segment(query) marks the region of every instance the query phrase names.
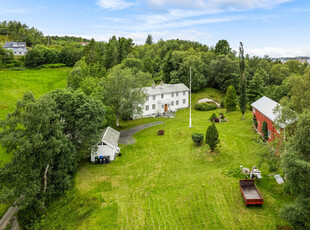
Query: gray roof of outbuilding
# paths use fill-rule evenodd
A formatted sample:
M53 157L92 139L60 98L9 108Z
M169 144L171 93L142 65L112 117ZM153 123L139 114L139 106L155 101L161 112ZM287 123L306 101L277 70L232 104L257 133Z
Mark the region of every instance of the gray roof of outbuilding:
M5 46L4 44L3 48L24 48L26 47L26 43L24 42L5 42Z
M103 133L102 142L103 142L108 145L112 147L116 147L118 146L118 142L120 134L121 133L112 128L108 126L108 127L104 129Z
M189 88L185 85L182 83L178 83L180 84L168 84L158 85L154 87L156 88L149 87L145 87L143 88L146 94L149 95L154 95L170 93L176 92L189 91Z
M272 121L274 122L277 116L277 114L273 111L277 105L281 105L280 104L265 96L263 96L263 97L256 101L251 104L251 106L258 110Z

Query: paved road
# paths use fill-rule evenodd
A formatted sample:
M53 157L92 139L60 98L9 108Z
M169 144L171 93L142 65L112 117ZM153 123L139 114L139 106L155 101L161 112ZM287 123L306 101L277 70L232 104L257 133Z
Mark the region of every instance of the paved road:
M132 136L139 131L140 131L147 128L158 125L165 123L163 122L157 121L159 122L154 122L142 125L136 127L121 131L120 133L119 144L129 145L130 144L134 144L136 141Z
M15 229L15 230L19 229L19 227L15 216L14 216L17 211L18 211L18 207L11 206L3 216L0 221L0 230L2 230L6 228L10 223L12 223L12 228L10 229ZM12 218L14 220L11 222Z

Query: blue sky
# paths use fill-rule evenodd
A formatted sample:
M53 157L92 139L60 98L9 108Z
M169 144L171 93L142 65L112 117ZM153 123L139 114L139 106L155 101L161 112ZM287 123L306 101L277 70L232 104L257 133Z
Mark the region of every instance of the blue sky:
M209 46L214 46L219 39L227 39L233 49L237 50L241 40L244 44L245 52L251 55L262 56L266 54L272 57L310 55L310 1L304 0L65 0L61 1L57 0L50 1L42 0L0 0L0 21L7 20L17 20L39 29L46 35L73 35L107 41L112 35L130 37L138 44L143 44L148 34L152 35L155 42L161 38L165 40L176 38L198 41Z

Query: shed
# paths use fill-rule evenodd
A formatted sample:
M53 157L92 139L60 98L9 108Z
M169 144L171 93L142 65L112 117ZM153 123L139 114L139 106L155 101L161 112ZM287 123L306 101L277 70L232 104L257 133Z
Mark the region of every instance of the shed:
M91 155L91 162L95 163L95 157L105 157L109 156L111 161L113 161L118 153L120 152L120 148L118 146L118 142L120 134L121 133L110 127L108 127L104 129L101 140L98 144L97 146L97 150L93 149Z

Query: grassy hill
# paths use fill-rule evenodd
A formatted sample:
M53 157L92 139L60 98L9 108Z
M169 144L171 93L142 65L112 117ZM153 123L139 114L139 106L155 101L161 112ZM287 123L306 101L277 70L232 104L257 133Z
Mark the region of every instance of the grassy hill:
M283 193L283 187L278 185L273 177L269 177L268 167L264 164L260 166L263 178L256 184L265 200L262 207L245 207L238 185L240 165L247 167L258 166L260 159L258 154L267 147L257 142L258 136L253 130L251 120L251 112L246 112L246 120L242 120L241 112L234 112L225 114L230 122L216 124L221 142L214 153L210 152L209 147L205 144L196 147L191 140L191 134L196 132L205 134L210 123L208 119L214 111L204 112L193 110L193 128L188 128L188 108L178 112L174 119L157 118L143 119L121 123L123 129L161 119L165 124L149 128L139 132L134 136L137 141L134 145L122 146L122 155L109 165L94 165L87 161L83 162L75 178L75 188L68 192L61 198L51 204L38 227L42 229L186 229L274 229L288 224L279 215L279 210L283 204L291 201L291 197ZM223 95L214 89L207 89L199 93L193 95L193 102L200 98L209 97L219 100ZM165 136L155 135L160 128L165 130ZM226 111L217 109L217 113Z
M13 111L16 105L16 102L22 98L25 92L30 91L37 97L42 95L57 88L62 88L66 86L66 80L67 74L72 68L60 68L58 69L29 69L21 71L4 70L0 70L0 119L4 119L7 113ZM10 161L10 155L6 154L0 146L0 161L5 162Z

